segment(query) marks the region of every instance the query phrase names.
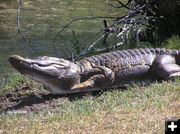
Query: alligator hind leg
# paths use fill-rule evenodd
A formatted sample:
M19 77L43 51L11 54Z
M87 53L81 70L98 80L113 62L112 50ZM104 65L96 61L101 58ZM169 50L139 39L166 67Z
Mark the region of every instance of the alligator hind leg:
M167 55L161 55L157 57L153 63L151 69L152 72L151 72L154 76L155 78L159 79L168 80L178 76L180 76L180 66L177 64L176 63L175 58L173 56Z

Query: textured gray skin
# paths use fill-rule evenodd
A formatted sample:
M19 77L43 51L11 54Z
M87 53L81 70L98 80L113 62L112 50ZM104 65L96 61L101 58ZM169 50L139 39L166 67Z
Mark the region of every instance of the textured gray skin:
M33 79L41 83L53 94L65 94L77 92L83 92L102 89L105 88L119 87L123 87L131 83L138 80L142 81L146 79L149 80L167 80L180 75L180 50L162 49L157 48L155 49L151 48L151 49L146 48L144 49L136 49L130 50L116 51L88 57L74 63L70 61L62 59L49 57L43 57L36 59L25 59L19 56L10 56L9 60L13 67L23 74L28 76Z

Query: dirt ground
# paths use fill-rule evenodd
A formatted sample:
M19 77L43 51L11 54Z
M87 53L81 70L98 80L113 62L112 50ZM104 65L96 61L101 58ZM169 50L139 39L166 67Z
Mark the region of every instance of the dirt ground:
M48 91L42 90L35 91L27 87L21 87L7 94L0 96L0 113L13 112L28 112L39 111L43 109L53 110L56 107L63 104L66 100L69 101L80 99L86 94L82 93L66 95L52 95L47 92Z
M44 109L48 109L50 111L61 105L65 102L70 101L70 102L78 99L82 99L85 96L98 96L103 92L106 90L101 91L97 91L85 93L77 93L65 95L53 95L51 94L47 91L42 89L40 90L35 90L29 87L23 86L25 87L18 87L17 89L10 92L4 95L0 96L0 113L14 112L23 113L32 112L32 111L36 112Z

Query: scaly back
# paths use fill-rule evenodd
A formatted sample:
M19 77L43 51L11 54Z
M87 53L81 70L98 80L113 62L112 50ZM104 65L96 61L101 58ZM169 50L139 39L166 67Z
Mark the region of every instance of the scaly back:
M98 55L93 56L85 58L78 62L88 61L93 64L102 66L111 67L113 63L114 64L118 64L117 63L122 65L131 64L137 64L142 62L142 61L146 63L147 64L151 65L154 60L154 58L158 55L171 55L175 56L177 64L179 64L180 66L180 50L171 49L159 48L147 48L143 49L136 49L120 50L107 53L105 53Z

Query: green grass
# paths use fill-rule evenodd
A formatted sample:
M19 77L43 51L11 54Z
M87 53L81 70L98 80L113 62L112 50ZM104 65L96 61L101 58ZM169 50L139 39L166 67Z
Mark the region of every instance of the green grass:
M173 36L165 41L166 42L162 43L162 46L164 46L168 48L180 49L180 37L176 35Z
M77 133L86 132L86 128L90 132L105 131L108 127L108 131L112 132L116 132L123 133L125 128L129 128L129 126L135 127L134 130L128 129L128 132L132 132L143 133L145 128L146 132L163 132L164 128L164 119L171 117L176 117L180 118L180 112L178 107L180 106L180 79L176 79L176 82L171 82L155 83L149 86L145 87L141 87L137 86L125 91L108 91L103 93L99 96L93 97L89 95L83 98L72 101L67 100L63 100L59 106L54 108L54 110L43 109L43 111L34 112L26 114L4 114L6 113L0 115L0 131L10 133L33 133L37 132L46 133L54 133L58 130L64 133L73 131ZM123 129L119 131L121 127L123 121L127 121L123 127ZM140 123L136 129L136 122ZM102 126L106 123L106 127ZM140 125L143 129L141 130ZM156 126L158 129L156 130Z
M25 77L18 73L11 73L13 74L9 74L9 76L6 81L7 81L5 85L2 87L1 87L0 91L0 95L3 95L8 93L12 91L17 89L18 88L22 88L24 86L31 87L32 89L37 88L41 89L42 86L39 84Z
M16 88L16 86L20 84L23 80L23 77L21 75L14 73L12 74L8 77L7 82L4 86L4 88L3 86L1 90L0 91L0 95L4 94L11 91L15 88Z

